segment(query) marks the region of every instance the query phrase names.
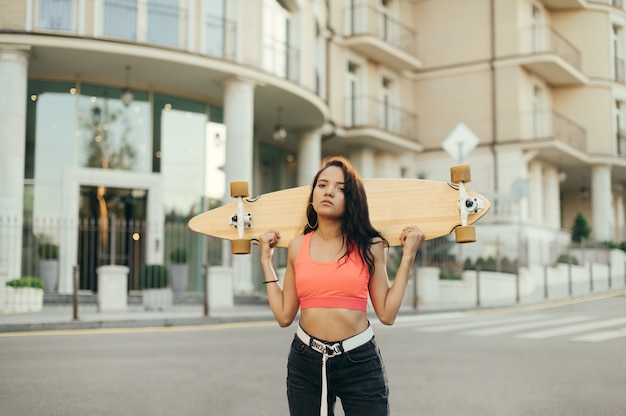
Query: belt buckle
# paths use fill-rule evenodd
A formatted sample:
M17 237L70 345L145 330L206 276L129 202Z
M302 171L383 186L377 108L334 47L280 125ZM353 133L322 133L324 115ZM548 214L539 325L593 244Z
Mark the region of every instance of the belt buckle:
M309 346L316 351L322 354L327 356L329 358L339 355L343 353L343 349L340 342L332 344L327 344L320 341L312 337Z

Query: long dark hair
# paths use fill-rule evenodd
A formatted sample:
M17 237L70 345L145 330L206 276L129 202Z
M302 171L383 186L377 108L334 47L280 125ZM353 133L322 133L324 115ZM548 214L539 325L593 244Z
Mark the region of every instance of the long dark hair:
M390 243L372 226L369 216L369 211L365 189L361 178L348 160L342 157L336 156L324 159L322 166L313 179L306 212L307 220L304 230L304 235L318 229L318 218L312 204L314 191L321 173L329 167L334 166L341 168L344 175L344 192L345 208L341 228L342 234L345 238L346 250L344 257L347 259L351 252L356 249L360 257L367 265L370 276L374 270L374 257L371 251L372 239L378 237L386 247Z

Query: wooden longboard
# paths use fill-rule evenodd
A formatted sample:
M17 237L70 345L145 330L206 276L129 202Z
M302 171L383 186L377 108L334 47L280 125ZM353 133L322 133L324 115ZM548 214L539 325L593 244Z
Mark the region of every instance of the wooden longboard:
M457 227L463 225L459 205L460 194L458 185L438 181L414 179L365 179L364 184L367 195L371 222L393 246L400 245L399 237L403 228L408 225L417 225L425 234L427 240L450 234ZM275 229L282 234L277 246L286 247L293 238L302 233L307 220L305 214L311 186L302 186L294 188L263 194L255 198L243 198L243 213L250 213L249 227L244 227L243 238L255 242L259 236L269 229ZM240 240L238 229L231 225L233 216L237 219L238 201L208 211L193 217L189 222L189 228L195 232L230 240ZM490 207L489 201L480 194L466 190L467 196L481 205L480 212L467 214L467 227L484 216Z

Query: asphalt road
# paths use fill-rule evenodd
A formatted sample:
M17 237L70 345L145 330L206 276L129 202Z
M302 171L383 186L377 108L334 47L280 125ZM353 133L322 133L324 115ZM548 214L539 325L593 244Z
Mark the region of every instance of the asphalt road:
M626 296L622 296L543 309L526 307L515 310L468 313L429 314L401 317L392 328L373 323L390 381L392 415L474 416L511 415L624 416L626 411ZM295 327L280 329L275 323L228 324L215 326L137 329L83 330L73 332L21 333L0 334L0 416L75 415L287 415L285 387L286 358ZM338 402L337 414L343 415Z

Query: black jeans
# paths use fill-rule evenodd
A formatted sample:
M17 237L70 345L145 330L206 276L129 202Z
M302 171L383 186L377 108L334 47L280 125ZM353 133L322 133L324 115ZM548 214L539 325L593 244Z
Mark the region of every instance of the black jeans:
M389 394L387 377L381 355L373 337L369 342L352 350L328 359L327 363L328 391L328 415L333 416L336 397L340 398L346 416L367 416L389 415L389 407L388 400ZM305 344L296 336L292 343L288 360L287 389L288 402L291 416L320 416L322 381L322 355Z

